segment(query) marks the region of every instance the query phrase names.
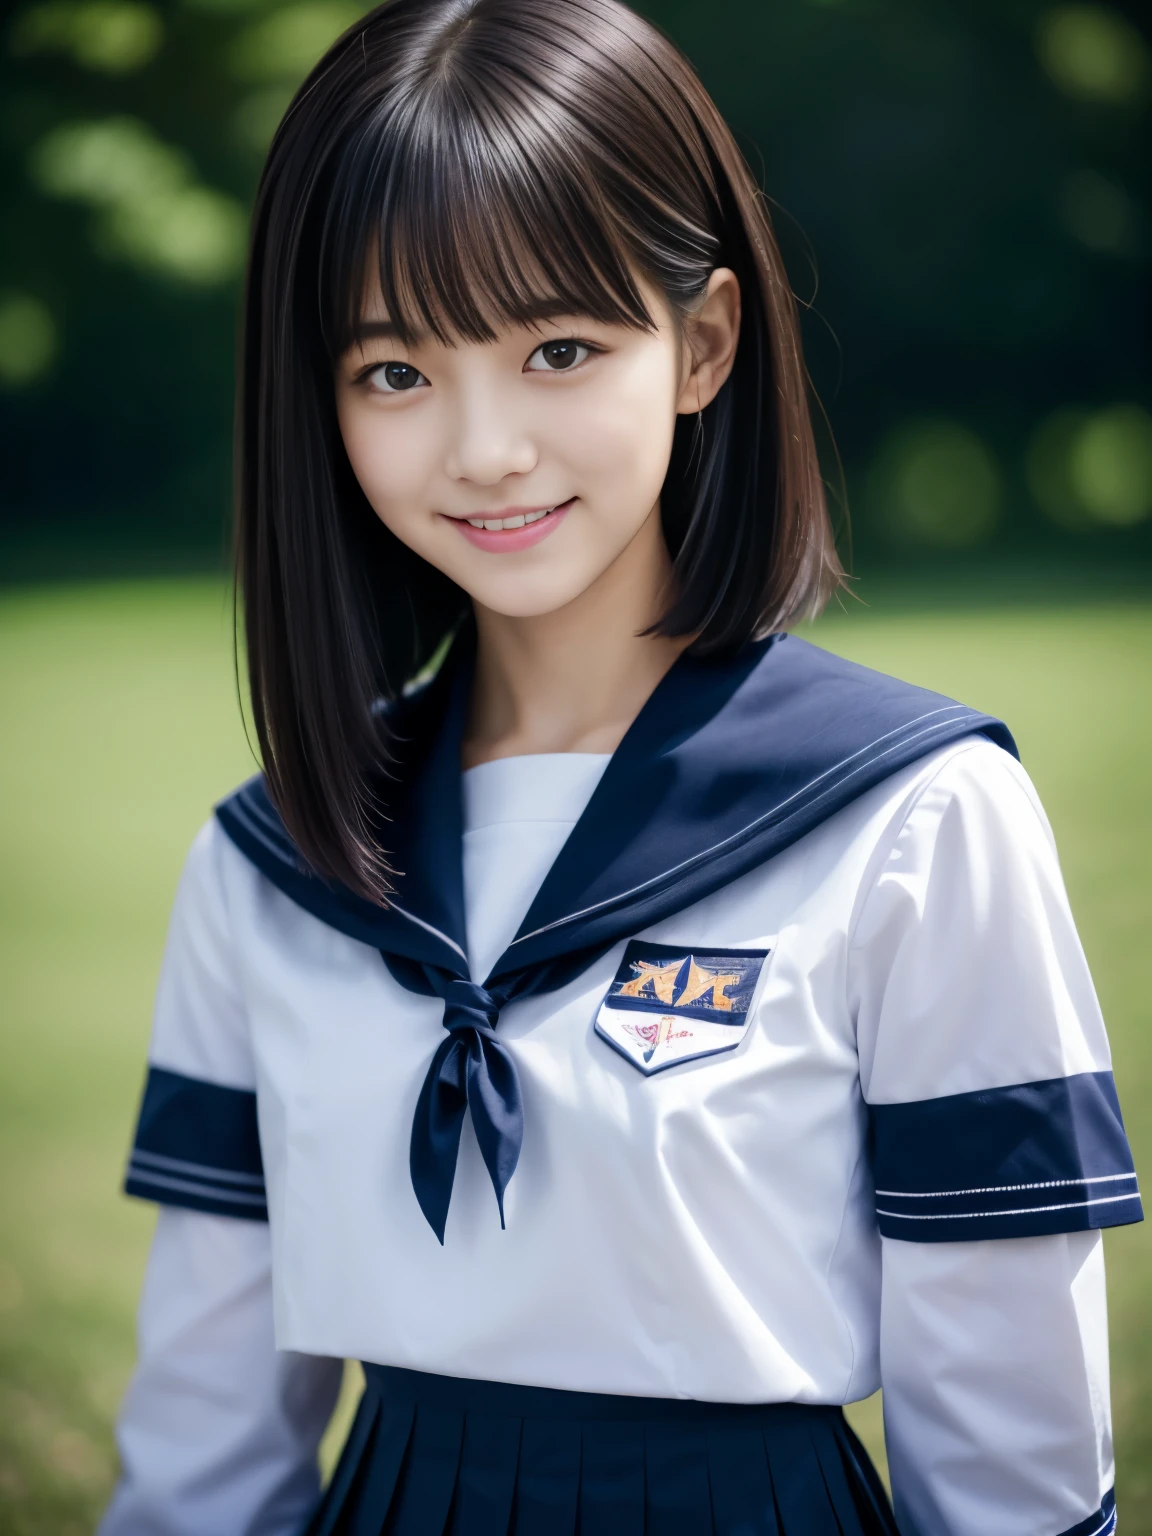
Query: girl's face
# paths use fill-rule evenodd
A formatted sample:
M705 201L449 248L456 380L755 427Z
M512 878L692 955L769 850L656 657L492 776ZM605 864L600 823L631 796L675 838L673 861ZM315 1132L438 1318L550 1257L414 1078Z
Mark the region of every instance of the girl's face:
M551 613L586 591L614 562L651 518L658 528L658 501L669 460L676 415L706 406L729 372L739 329L739 290L733 273L719 269L696 316L681 329L662 295L641 283L645 303L658 325L652 333L572 315L503 328L492 342L446 345L427 335L408 347L392 336L379 294L366 305L361 338L336 365L336 399L342 437L354 472L374 512L399 539L457 583L481 606L512 618Z

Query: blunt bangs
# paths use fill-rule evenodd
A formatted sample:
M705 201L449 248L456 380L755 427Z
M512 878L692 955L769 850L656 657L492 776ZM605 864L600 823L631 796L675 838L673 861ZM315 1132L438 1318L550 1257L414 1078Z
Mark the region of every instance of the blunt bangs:
M374 901L388 898L388 767L397 745L380 702L396 698L469 611L468 596L394 537L374 514L350 469L337 422L332 368L372 318L387 318L402 340L490 342L503 329L566 314L651 330L640 281L660 291L677 321L687 318L718 266L734 269L742 296L741 332L730 378L698 417L678 417L659 510L674 569L670 602L653 631L689 638L696 655L720 654L817 612L842 582L813 434L796 310L762 195L725 123L682 53L620 0L388 0L340 38L301 87L272 143L256 202L242 336L236 434L236 568L243 606L252 710L270 790L295 841L315 869ZM384 315L365 314L378 289Z
M357 340L364 296L376 278L384 312L407 344L426 332L441 342L491 342L504 325L530 325L556 314L580 314L607 323L650 329L653 323L622 255L621 243L608 237L595 197L571 178L567 184L527 159L515 138L485 135L484 124L459 114L448 142L426 113L395 113L368 124L349 148L325 231L326 262L322 282L325 339L334 360ZM343 209L360 209L354 221L344 217Z
M585 315L602 322L651 329L654 325L635 282L640 271L665 291L674 309L685 310L700 294L717 262L718 242L708 214L716 189L686 157L671 153L656 186L630 168L599 128L584 120L595 65L587 40L569 28L559 51L556 36L535 37L529 28L519 40L519 68L511 71L503 59L505 20L495 7L471 6L466 25L450 25L415 49L411 66L352 129L337 159L323 228L322 309L329 352L335 358L355 341L363 296L372 276L378 280L384 309L403 341L427 331L439 341L491 342L504 324L531 324L557 314ZM691 201L683 194L688 180L697 182Z

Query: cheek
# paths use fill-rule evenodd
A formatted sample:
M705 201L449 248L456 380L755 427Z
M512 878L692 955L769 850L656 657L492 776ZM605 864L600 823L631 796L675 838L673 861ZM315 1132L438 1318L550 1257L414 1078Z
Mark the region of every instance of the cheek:
M579 454L588 482L606 493L618 510L623 502L636 502L637 515L644 518L661 490L669 458L675 421L675 376L671 361L655 348L621 360L612 375L611 388L591 392L585 409L572 412L566 427L572 451Z
M372 507L386 523L401 517L418 498L427 478L428 448L419 424L410 420L417 412L389 412L373 409L370 403L356 401L338 406L338 419L343 442L354 474Z

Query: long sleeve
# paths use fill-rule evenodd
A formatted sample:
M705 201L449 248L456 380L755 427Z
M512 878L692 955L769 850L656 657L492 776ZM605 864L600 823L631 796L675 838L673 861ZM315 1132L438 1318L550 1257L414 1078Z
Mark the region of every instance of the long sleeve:
M123 1474L98 1534L107 1536L298 1536L319 1493L316 1450L339 1391L342 1362L276 1351L273 1332L270 1245L267 1225L167 1206L160 1211L138 1314L138 1362L116 1426Z
M974 1531L995 1531L998 1536L1086 1536L1111 1530L1113 1480L1103 1248L1099 1231L1039 1237L930 1244L884 1240L881 1351L887 1445L899 1523L906 1536L965 1536Z
M146 1086L126 1183L127 1192L161 1204L137 1319L140 1356L116 1427L123 1473L99 1536L286 1536L301 1530L318 1493L317 1448L338 1392L342 1361L276 1352L273 1313L272 1256L258 1124L257 1077L221 862L226 844L211 823L197 837L186 863L175 900L158 988Z
M895 1508L904 1536L965 1536L991 1529L999 1536L1105 1536L1115 1520L1102 1241L1096 1228L1141 1218L1139 1196L1112 1082L1106 1035L1065 894L1050 831L1025 775L1006 755L981 742L953 756L924 790L885 855L858 913L850 971L864 1093L872 1118L877 1213L883 1241L881 1369Z

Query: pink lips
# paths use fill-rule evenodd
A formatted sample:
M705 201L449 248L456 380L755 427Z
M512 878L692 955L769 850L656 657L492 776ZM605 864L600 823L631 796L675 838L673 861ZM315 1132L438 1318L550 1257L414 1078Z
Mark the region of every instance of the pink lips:
M538 543L549 535L564 518L577 498L573 497L550 512L544 517L533 523L515 529L499 530L478 529L464 519L451 519L462 534L476 547L490 552L505 553L520 551ZM508 509L500 515L506 517L516 516L518 509Z

